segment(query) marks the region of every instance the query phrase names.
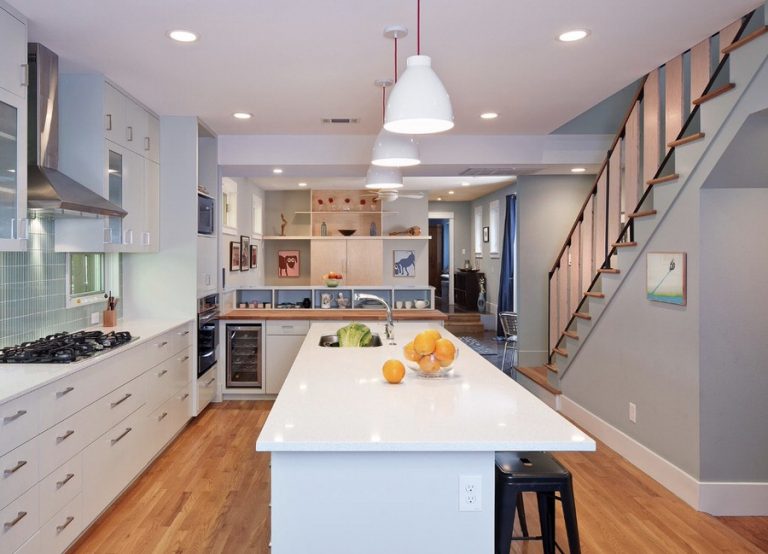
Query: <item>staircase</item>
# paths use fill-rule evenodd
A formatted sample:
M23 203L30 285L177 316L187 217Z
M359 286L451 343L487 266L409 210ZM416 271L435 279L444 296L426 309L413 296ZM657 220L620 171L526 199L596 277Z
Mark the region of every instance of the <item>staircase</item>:
M631 268L637 263L654 233L703 161L712 144L720 134L752 81L768 59L768 31L766 6L762 6L648 74L642 81L636 95L603 163L596 180L549 273L549 361L541 367L519 368L528 386L534 385L553 394L558 393L560 380L576 357ZM546 375L547 387L540 381Z
M472 336L483 335L484 329L481 319L481 314L474 312L447 313L448 320L443 324L446 330L457 336Z

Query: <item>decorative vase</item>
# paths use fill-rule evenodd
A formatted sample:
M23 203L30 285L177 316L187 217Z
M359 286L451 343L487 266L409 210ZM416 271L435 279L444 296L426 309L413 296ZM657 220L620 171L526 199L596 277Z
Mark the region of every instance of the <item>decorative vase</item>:
M327 236L327 226L325 222L323 221L320 228L320 235L323 236Z
M375 222L371 222L370 227L370 236L377 236L377 227Z

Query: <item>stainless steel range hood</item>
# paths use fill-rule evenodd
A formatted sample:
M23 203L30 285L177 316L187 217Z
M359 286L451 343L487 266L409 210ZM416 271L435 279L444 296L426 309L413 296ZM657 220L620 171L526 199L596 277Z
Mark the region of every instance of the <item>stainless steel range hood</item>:
M81 216L111 216L124 217L128 213L120 207L112 203L89 188L58 171L58 56L39 43L29 43L28 48L29 78L28 97L28 208L37 212Z

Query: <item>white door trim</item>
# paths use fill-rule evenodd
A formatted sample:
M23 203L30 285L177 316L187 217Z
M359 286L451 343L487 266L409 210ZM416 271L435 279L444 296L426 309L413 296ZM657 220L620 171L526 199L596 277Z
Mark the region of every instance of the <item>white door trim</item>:
M453 272L454 264L454 212L434 212L430 211L428 214L428 219L449 219L449 261L448 265L449 283L449 296L448 301L449 305L454 305L454 276Z

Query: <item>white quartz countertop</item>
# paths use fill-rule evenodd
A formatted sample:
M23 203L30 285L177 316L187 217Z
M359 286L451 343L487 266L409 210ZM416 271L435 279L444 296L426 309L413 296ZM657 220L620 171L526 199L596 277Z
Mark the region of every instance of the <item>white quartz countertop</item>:
M93 357L87 358L71 363L43 364L0 364L0 405L85 368L153 339L167 331L190 321L181 319L151 320L129 320L119 320L117 326L108 328L93 326L87 330L100 330L105 332L118 331L129 331L133 337L140 337L128 344L110 350Z
M256 443L257 451L594 451L596 446L593 440L443 328L435 325L442 335L455 343L461 352L450 377L441 379L424 379L408 369L404 381L397 385L388 384L383 378L381 368L384 361L392 357L404 361L401 348L419 332L432 325L421 323L395 323L396 345L371 348L325 348L318 346L320 336L335 333L340 323L313 323ZM367 323L370 328L384 337L383 323Z

